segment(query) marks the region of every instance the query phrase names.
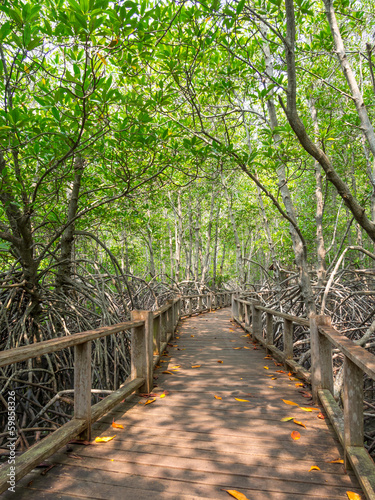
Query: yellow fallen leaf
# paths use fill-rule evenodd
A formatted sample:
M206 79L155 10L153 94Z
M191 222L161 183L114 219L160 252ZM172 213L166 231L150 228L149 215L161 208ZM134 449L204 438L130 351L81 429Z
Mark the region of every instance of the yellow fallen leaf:
M346 493L349 499L350 500L361 500L361 496L358 494L354 492L348 491Z
M272 377L271 380L276 380L278 378L276 377Z
M311 469L310 467L309 472L313 470L317 470L320 471L320 468L317 466L311 466Z
M295 420L293 420L294 423L303 427L306 428L305 424L302 423L302 422Z
M251 349L249 347L245 346L244 345L243 349Z
M230 495L238 500L250 500L245 495L235 490L223 490L225 491Z
M113 421L112 424L112 426L113 428L124 429L124 426L120 424L118 424Z
M295 406L299 406L298 404L291 401L282 399L282 401L286 404Z
M236 347L234 348L233 349L237 350L242 348L240 347Z
M217 363L223 363L223 361L221 360L217 360Z
M221 397L214 395L214 398L218 400L222 400L222 397Z
M295 386L298 387L302 387L305 385L302 383L296 383Z
M170 371L162 371L162 374L174 374Z
M191 337L194 337L194 335L191 335Z
M327 463L338 464L344 464L344 460L342 459L337 459L335 460L330 461Z
M95 442L100 443L105 443L115 438L116 436L115 434L114 436L106 437L97 437L95 438Z
M198 368L202 365L194 365L192 366L190 367L192 368Z
M293 440L297 440L301 438L299 437L301 437L299 432L297 431L293 431L291 434L291 436Z
M145 403L145 405L151 404L151 403L155 402L156 398L152 398L154 399L148 399Z
M240 402L251 402L248 400L236 398L234 399Z
M161 394L160 397L160 398L164 398L165 396L165 394Z
M301 409L305 411L311 412L314 411L321 411L317 408L302 407L298 407Z
M269 367L268 366L264 366L264 369L269 370Z
M280 420L282 422L291 421L289 420L294 420L294 417L285 417Z

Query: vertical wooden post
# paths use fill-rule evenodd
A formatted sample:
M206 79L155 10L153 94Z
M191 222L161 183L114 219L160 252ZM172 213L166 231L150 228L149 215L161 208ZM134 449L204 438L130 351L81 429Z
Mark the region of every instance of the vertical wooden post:
M132 310L130 319L144 321L144 325L132 328L131 339L131 377L132 379L141 377L145 379L145 383L139 388L139 392L143 392L148 393L152 391L153 385L153 315L152 311L148 311Z
M207 309L210 311L212 311L212 293L208 293L210 294L207 294Z
M154 316L153 321L153 353L157 355L161 355L160 349L161 341L161 316L160 314L155 318Z
M271 346L272 344L273 346L273 316L271 313L267 313L266 316L266 344Z
M332 346L328 339L319 333L319 327L330 326L331 324L331 320L329 316L321 315L312 315L310 318L310 337L311 359L311 373L312 395L315 402L318 402L318 389L326 389L333 393L333 373L332 350Z
M161 343L166 343L167 341L167 320L166 311L163 311L160 315L160 329L161 333L160 335Z
M255 306L260 305L260 302L253 301L252 306L252 334L255 338L258 337L262 337L262 312Z
M251 305L249 304L245 304L245 327L250 327L251 321Z
M168 333L171 333L172 337L170 338L174 338L175 322L174 312L173 299L169 300L167 302L168 305L169 303L170 307L167 311L168 323Z
M198 310L200 313L203 309L202 298L200 295L198 298Z
M239 315L239 321L242 322L243 322L244 316L244 304L242 302L238 302L238 306L239 312L238 317Z
M344 413L344 440L345 448L349 446L363 446L364 435L363 420L363 373L361 369L345 356L344 361L344 389L343 393Z
M293 335L294 327L293 322L287 319L284 319L283 341L284 345L284 349L283 351L285 355L286 359L293 359Z
M232 319L238 319L238 304L236 296L233 293L232 298Z
M85 440L91 440L91 355L91 341L74 346L74 418L79 419L85 419L88 425L84 432L79 436Z

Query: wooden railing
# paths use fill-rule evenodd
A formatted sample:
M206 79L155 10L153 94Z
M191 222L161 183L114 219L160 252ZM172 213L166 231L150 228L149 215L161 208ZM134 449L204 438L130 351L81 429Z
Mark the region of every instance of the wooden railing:
M16 482L67 443L79 436L84 439L91 439L91 425L125 398L136 391L148 393L153 389L153 370L174 334L177 324L181 317L203 312L230 305L232 292L184 296L168 301L166 305L155 311L131 311L131 321L75 334L68 337L58 338L0 352L0 367L42 356L69 347L74 347L74 416L71 420L30 448L16 460L14 466L3 464L0 470L0 494L7 490L9 477L15 475ZM129 378L115 391L91 407L91 341L104 337L131 330L131 373ZM197 306L193 307L193 300L197 300Z
M375 380L375 356L356 344L333 328L328 316L313 315L309 319L301 318L263 307L259 301L240 298L232 295L232 317L238 323L279 360L285 363L292 371L312 385L312 394L315 402L321 402L343 447L345 466L351 465L368 499L375 500L375 464L364 446L363 383L364 374ZM310 327L311 371L307 370L293 359L293 335L294 325ZM344 357L343 410L333 397L333 367L332 346L339 350ZM274 345L274 318L281 318L283 323L283 352Z

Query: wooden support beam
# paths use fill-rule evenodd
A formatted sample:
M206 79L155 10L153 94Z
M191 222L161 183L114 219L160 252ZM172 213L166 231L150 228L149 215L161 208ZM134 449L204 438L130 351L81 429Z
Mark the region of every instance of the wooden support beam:
M239 312L238 303L237 299L235 295L232 295L232 319L240 320L239 319Z
M353 446L354 447L363 446L364 437L363 418L363 371L358 367L349 359L345 357L344 360L344 386L343 395L344 417L344 441L345 447Z
M131 315L132 319L145 321L142 325L132 329L131 340L131 376L132 380L136 378L145 378L145 383L138 391L147 393L151 392L153 387L153 312L149 311L132 310Z
M284 350L285 358L288 359L293 359L293 335L294 327L293 322L287 319L284 319L284 327L283 334Z
M87 421L87 425L81 437L85 440L91 440L91 362L91 341L75 346L74 351L74 418Z
M269 346L273 345L273 315L269 313L266 313L266 345Z
M311 370L312 392L314 401L318 402L318 391L321 389L325 389L333 393L333 375L332 352L332 347L330 341L319 332L319 327L329 326L331 324L331 320L329 316L321 315L314 315L310 317L310 336L311 358Z
M253 302L252 305L252 334L253 334L255 338L263 338L262 325L262 312L257 308L258 302Z

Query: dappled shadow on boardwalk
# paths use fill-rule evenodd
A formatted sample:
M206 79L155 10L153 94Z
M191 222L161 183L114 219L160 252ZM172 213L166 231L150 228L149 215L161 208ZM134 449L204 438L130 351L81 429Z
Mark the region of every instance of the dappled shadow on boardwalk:
M155 373L157 386L154 390L158 396L153 404L144 405L146 399L134 395L109 413L94 427L96 435L111 436L116 434L116 438L106 444L72 445L73 451L62 450L48 461L57 465L44 476L34 472L23 479L18 487L17 498L60 499L76 498L105 499L222 499L229 498L226 489L234 489L255 500L336 499L347 499L346 490L361 492L352 472L345 473L343 465L327 463L342 457L342 450L328 422L317 418L317 411L305 411L299 407L309 408L309 404L299 391L298 381L294 380L270 359L264 359L267 353L259 347L254 349L253 341L239 328L230 323L230 311L225 309L213 313L197 316L182 322L171 345ZM282 417L292 417L305 424L306 429L292 422L281 422ZM295 442L290 436L293 430L300 431L301 438ZM124 426L123 430L110 427L113 420ZM300 406L286 405L281 399L293 401ZM164 398L158 397L164 391L170 391ZM321 470L308 470L317 465ZM167 369L172 374L163 374Z

